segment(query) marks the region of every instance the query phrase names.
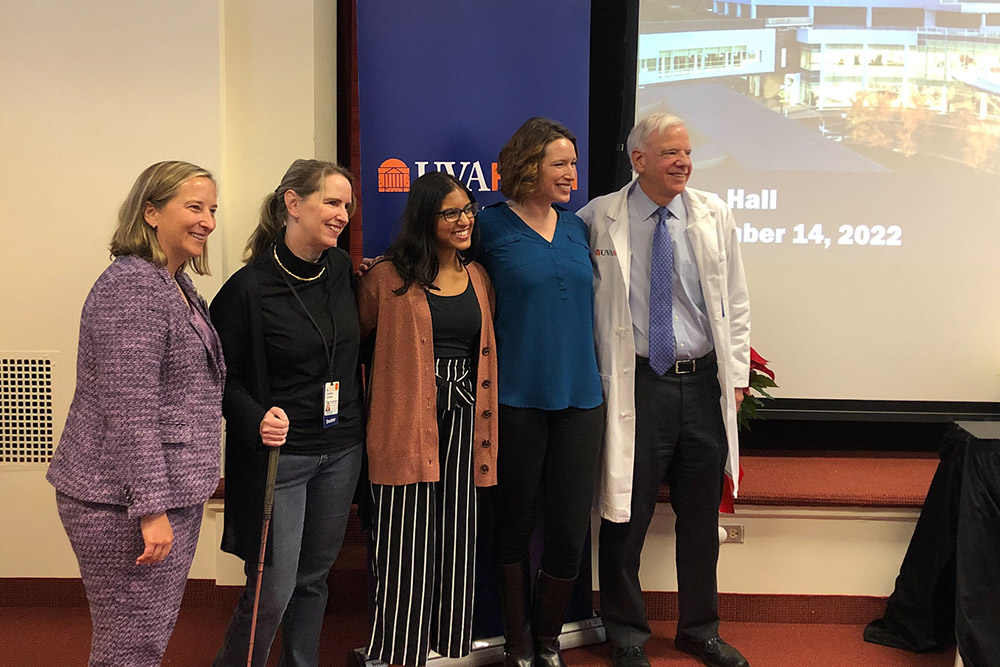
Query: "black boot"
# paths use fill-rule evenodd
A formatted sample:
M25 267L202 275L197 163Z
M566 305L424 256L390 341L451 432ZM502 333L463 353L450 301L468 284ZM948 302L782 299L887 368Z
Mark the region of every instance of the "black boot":
M539 569L535 585L532 613L532 628L534 636L534 650L536 667L566 667L561 655L559 644L559 637L563 623L567 603L572 592L576 579L561 579L552 577Z
M504 667L534 667L534 656L531 630L529 622L529 613L531 597L531 582L529 562L525 560L522 562L500 565L501 582L500 587L500 597L505 641L504 648Z

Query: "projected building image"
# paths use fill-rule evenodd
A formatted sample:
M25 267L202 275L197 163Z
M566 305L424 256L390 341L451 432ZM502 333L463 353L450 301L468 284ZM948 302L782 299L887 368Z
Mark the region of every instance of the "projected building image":
M650 0L643 5L638 54L639 110L662 99L665 86L719 84L827 139L844 143L890 170L902 168L900 157L919 155L945 158L976 170L1000 174L1000 4L951 0L885 0L863 3L852 0L780 0L773 2L707 0L668 4Z

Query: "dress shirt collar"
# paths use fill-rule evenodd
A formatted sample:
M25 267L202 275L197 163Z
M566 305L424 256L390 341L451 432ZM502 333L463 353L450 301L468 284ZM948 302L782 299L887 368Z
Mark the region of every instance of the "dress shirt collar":
M654 224L658 223L658 218L656 214L660 206L651 200L636 180L631 189L629 195L631 201L640 215L642 220L649 220ZM678 195L673 198L666 207L672 214L674 218L682 221L686 221L685 209L683 201L683 195Z

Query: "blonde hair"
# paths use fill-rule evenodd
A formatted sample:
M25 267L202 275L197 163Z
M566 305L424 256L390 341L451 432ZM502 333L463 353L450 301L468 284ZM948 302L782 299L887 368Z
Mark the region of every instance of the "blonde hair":
M356 209L356 199L353 176L347 169L333 162L311 159L298 159L293 162L284 175L278 187L266 196L261 207L258 225L249 237L244 253L244 261L248 261L270 248L282 232L288 217L288 212L285 203L285 192L291 190L302 198L308 197L321 188L327 176L334 174L344 177L351 187L351 200L347 207L348 216L353 216Z
M113 257L132 255L140 257L160 267L167 266L167 257L157 240L156 231L146 223L144 212L147 202L159 211L176 195L182 184L194 178L203 177L217 184L211 173L203 168L184 161L162 161L149 166L139 175L119 210L118 223L108 248ZM183 270L189 264L194 272L200 275L210 275L206 245L201 255L184 262L178 270Z

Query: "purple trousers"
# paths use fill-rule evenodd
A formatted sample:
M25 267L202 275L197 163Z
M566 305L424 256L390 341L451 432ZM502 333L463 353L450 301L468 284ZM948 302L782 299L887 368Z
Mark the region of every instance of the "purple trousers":
M202 504L167 511L174 538L172 549L165 560L155 565L136 565L135 560L145 550L139 519L129 519L124 507L79 501L57 491L57 505L60 517L78 561L89 604L93 628L89 667L159 667L176 621L199 535L203 510Z

